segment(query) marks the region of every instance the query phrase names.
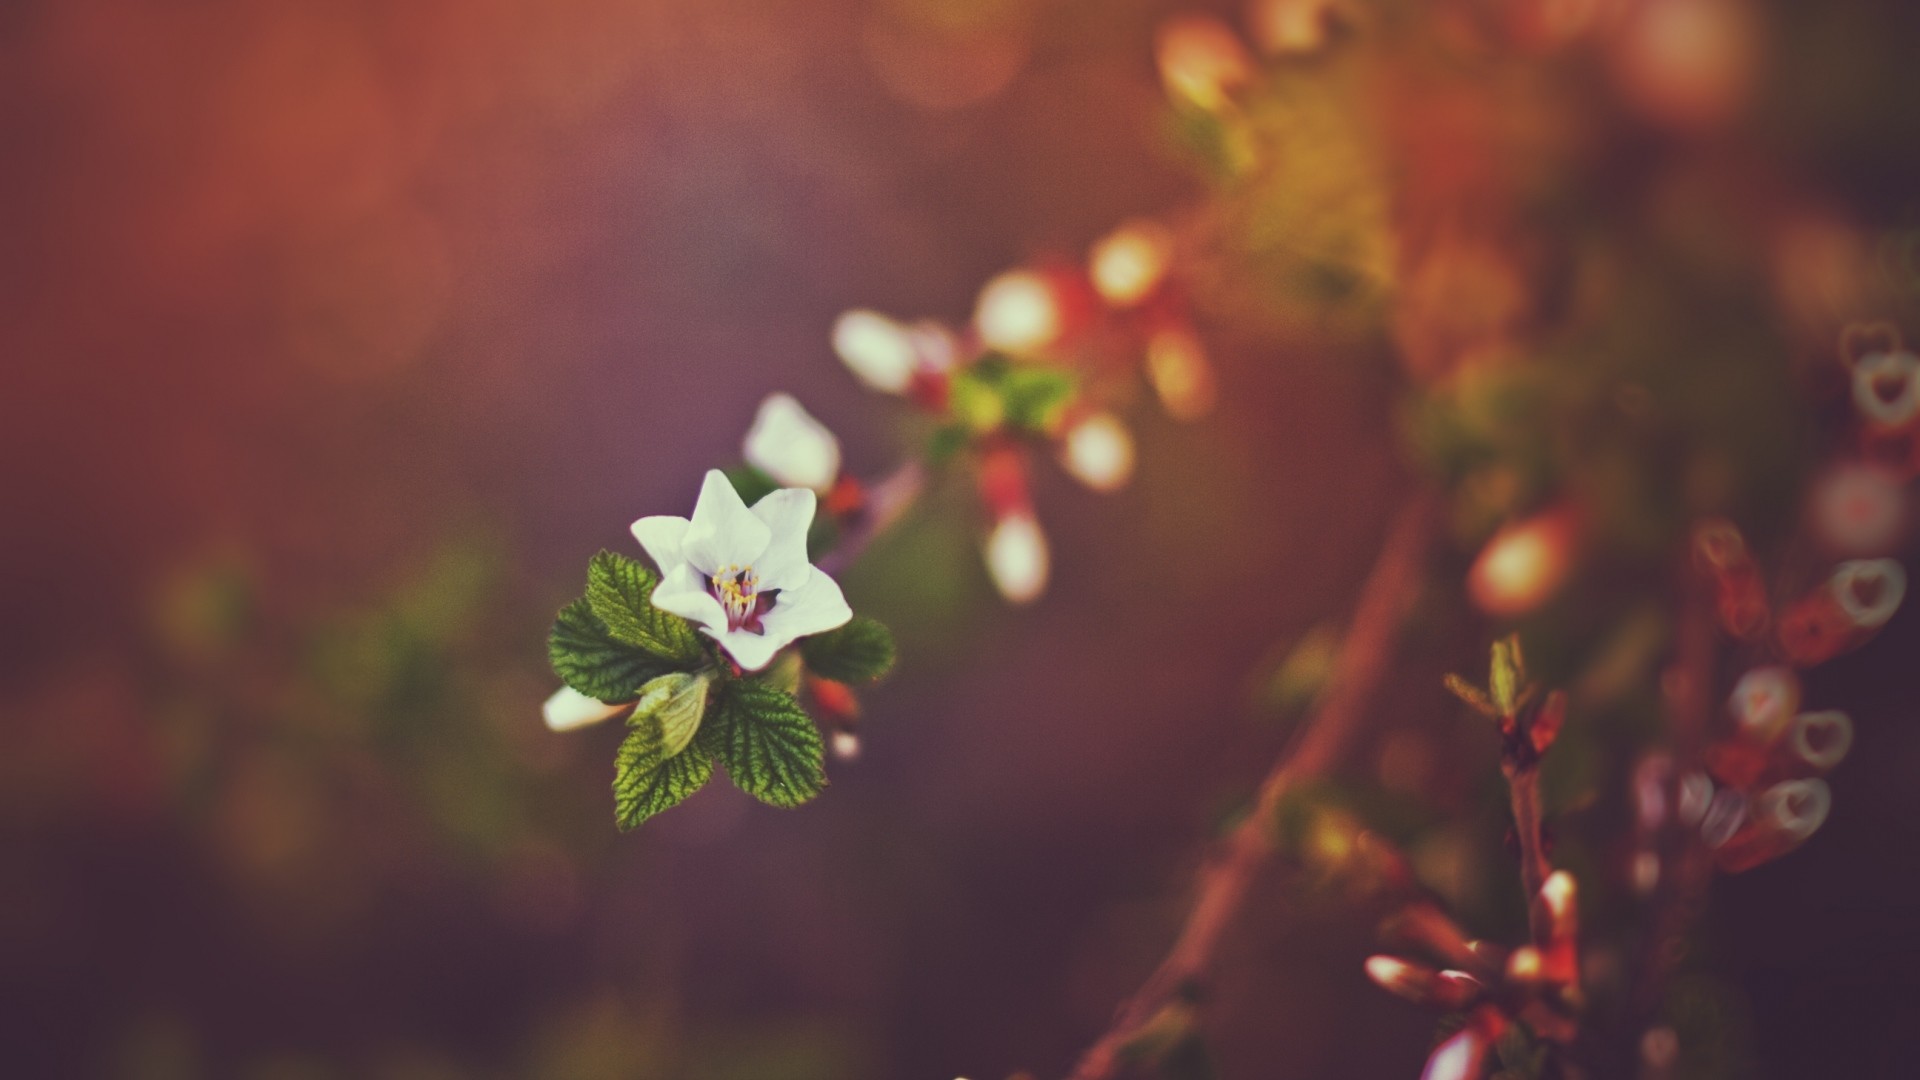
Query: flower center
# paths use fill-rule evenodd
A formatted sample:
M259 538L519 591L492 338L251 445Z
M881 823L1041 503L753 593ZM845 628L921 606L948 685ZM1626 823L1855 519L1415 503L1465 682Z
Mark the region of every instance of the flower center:
M760 591L758 578L751 567L730 565L709 576L709 592L722 605L727 617L729 631L744 631L758 635L765 632L761 617L773 607L780 589Z

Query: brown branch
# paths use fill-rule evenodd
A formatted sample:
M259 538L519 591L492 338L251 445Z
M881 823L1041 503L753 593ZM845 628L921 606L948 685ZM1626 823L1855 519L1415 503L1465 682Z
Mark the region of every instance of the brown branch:
M858 519L848 527L837 545L817 561L816 567L832 576L840 574L859 557L873 540L892 526L916 503L925 490L928 479L926 469L919 460L909 460L869 487L866 504Z
M1325 773L1356 737L1374 691L1385 672L1403 619L1420 588L1436 515L1433 497L1421 495L1401 511L1362 589L1351 626L1342 645L1323 702L1264 780L1254 807L1201 870L1194 903L1173 947L1140 989L1122 1005L1109 1029L1084 1053L1070 1080L1110 1080L1124 1064L1124 1049L1141 1029L1210 968L1222 937L1238 915L1254 877L1273 852L1273 822L1284 797L1300 781Z

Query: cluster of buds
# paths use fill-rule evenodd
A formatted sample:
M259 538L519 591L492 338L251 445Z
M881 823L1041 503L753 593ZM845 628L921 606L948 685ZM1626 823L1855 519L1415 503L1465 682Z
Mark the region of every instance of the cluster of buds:
M1850 399L1857 420L1854 451L1848 459L1828 471L1815 485L1811 509L1816 538L1834 554L1855 557L1885 556L1896 550L1908 530L1908 486L1920 473L1920 358L1904 344L1899 329L1889 323L1851 324L1842 332L1838 352L1849 381Z
M1905 571L1898 562L1886 558L1846 560L1836 565L1826 579L1790 604L1775 617L1760 568L1736 526L1717 519L1700 525L1695 534L1695 559L1712 581L1718 625L1729 637L1751 644L1766 642L1770 636L1781 654L1798 667L1812 667L1868 642L1887 623L1905 598Z
M1421 1080L1469 1080L1482 1076L1492 1056L1513 1054L1516 1045L1536 1054L1534 1039L1563 1047L1577 1036L1576 1016L1583 1003L1579 978L1577 888L1573 877L1564 870L1551 873L1532 898L1535 941L1510 950L1486 941L1473 939L1433 903L1422 899L1406 906L1382 925L1382 937L1408 955L1377 954L1367 959L1364 970L1382 988L1416 1003L1465 1018L1463 1023L1431 1051Z
M1727 704L1734 723L1734 735L1712 746L1707 753L1707 776L1690 776L1683 782L1676 808L1683 826L1699 828L1702 840L1722 869L1738 872L1793 850L1823 824L1832 798L1823 776L1842 761L1852 744L1852 725L1846 714L1835 711L1801 711L1801 686L1795 673L1783 667L1758 667L1742 675Z
M965 453L974 466L987 528L983 554L997 589L1012 603L1027 603L1043 593L1049 576L1048 545L1032 501L1030 473L1035 450L1048 449L1068 473L1093 490L1110 493L1127 485L1134 471L1135 451L1131 430L1102 400L1126 397L1129 388L1112 377L1138 365L1170 416L1194 420L1210 410L1217 394L1212 366L1190 319L1184 292L1175 278L1176 238L1170 227L1140 219L1124 224L1094 244L1084 265L1063 262L1013 269L991 279L980 291L971 323L959 330L929 321L905 323L871 310L852 310L841 315L832 331L833 348L850 370L872 389L903 397L939 421L930 454L939 459Z

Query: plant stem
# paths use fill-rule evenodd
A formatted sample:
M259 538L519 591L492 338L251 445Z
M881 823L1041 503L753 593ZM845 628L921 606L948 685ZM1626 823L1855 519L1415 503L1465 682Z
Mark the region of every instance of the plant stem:
M1194 902L1173 947L1140 989L1120 1007L1111 1026L1081 1057L1070 1080L1109 1080L1124 1063L1123 1052L1133 1035L1210 968L1222 937L1238 915L1254 877L1274 851L1273 822L1283 798L1299 781L1325 773L1356 737L1372 694L1384 675L1404 616L1419 592L1436 516L1434 498L1422 495L1402 509L1367 579L1320 707L1265 777L1254 809L1239 823L1201 869Z
M896 523L917 501L925 489L928 480L926 469L918 459L910 459L868 487L866 511L856 524L849 528L838 544L816 562L817 568L831 575L839 575L860 556L872 540Z
M1535 946L1545 947L1548 943L1549 927L1545 912L1540 904L1539 895L1550 869L1544 850L1542 834L1542 816L1537 765L1504 770L1509 785L1513 817L1521 855L1521 878L1527 906L1530 933Z

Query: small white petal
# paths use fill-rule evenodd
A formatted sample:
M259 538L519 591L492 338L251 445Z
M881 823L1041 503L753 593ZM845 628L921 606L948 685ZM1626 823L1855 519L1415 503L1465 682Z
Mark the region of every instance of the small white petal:
M725 474L716 469L706 474L694 513L681 545L681 558L709 576L729 566L751 566L767 547L771 534L766 525L748 509Z
M603 721L631 707L632 702L608 704L563 686L545 701L542 711L545 724L553 731L560 732L572 730Z
M997 588L1008 601L1018 604L1030 603L1044 591L1049 575L1049 556L1046 538L1037 521L1029 514L1014 514L1000 520L988 538L985 554L987 566Z
M834 350L850 370L867 385L888 393L901 393L909 387L918 362L916 350L908 329L883 315L867 310L850 310L839 317L833 329L832 338Z
M787 488L765 495L752 509L753 515L767 526L771 537L765 550L753 565L758 578L760 590L798 588L806 584L813 572L808 559L807 538L816 510L816 495L807 488Z
M839 475L841 463L840 446L835 436L792 397L784 393L774 393L764 400L743 443L743 458L784 487L800 487L823 491L831 487Z
M669 515L643 517L632 524L631 531L644 550L663 574L682 561L682 548L684 536L690 524L687 519Z
M717 636L726 632L728 624L724 608L707 589L706 583L689 563L680 562L667 572L655 590L652 599L653 606L691 621Z

